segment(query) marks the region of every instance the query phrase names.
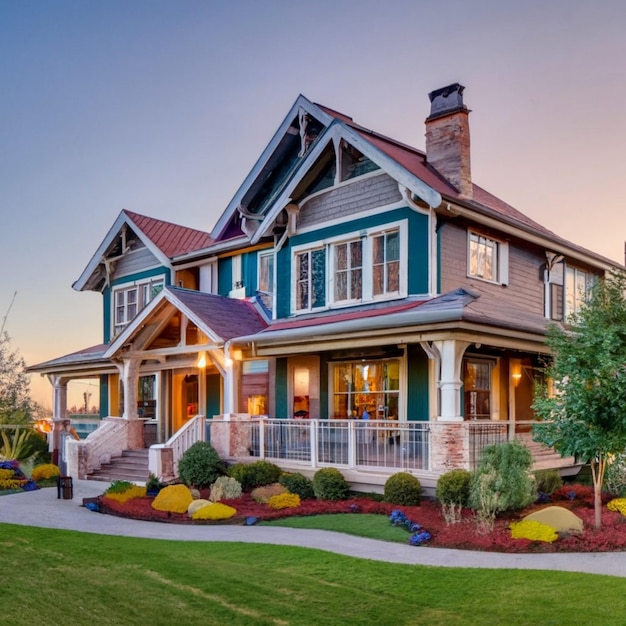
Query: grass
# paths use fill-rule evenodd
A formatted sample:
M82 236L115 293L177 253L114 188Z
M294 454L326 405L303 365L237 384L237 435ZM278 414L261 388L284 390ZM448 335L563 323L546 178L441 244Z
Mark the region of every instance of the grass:
M18 626L37 623L69 626L96 623L100 625L170 625L174 624L229 625L325 626L374 624L378 626L539 624L543 626L574 624L623 624L626 579L560 572L455 569L389 564L343 556L310 549L251 544L165 541L100 535L0 524L0 562L2 566L2 602L0 606L0 622L5 626Z
M327 530L375 539L404 543L406 544L410 535L406 528L392 526L387 516L376 514L329 514L286 518L264 522L260 525Z

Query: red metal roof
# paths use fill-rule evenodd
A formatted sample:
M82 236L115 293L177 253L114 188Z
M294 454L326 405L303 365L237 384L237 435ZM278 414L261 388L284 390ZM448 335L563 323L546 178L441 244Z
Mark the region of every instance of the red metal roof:
M131 212L125 209L125 213L140 230L170 259L180 255L208 247L213 241L209 233Z

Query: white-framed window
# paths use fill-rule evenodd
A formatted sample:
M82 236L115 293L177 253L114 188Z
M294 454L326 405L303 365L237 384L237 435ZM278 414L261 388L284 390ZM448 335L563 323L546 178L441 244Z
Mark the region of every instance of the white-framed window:
M565 319L571 315L577 314L587 297L593 281L593 276L589 273L579 269L570 267L566 267L565 274Z
M257 293L260 300L268 311L273 311L274 283L274 251L269 252L261 252L258 256L258 276Z
M114 334L118 334L163 288L164 282L163 278L158 278L115 289L113 294L114 318Z
M400 290L400 233L398 229L375 235L372 239L372 280L373 296L398 293Z
M363 243L360 238L355 240L339 243L332 245L333 270L334 274L334 285L333 302L360 301L362 297L363 259Z
M468 276L500 284L508 284L508 244L485 236L476 232L468 231Z
M297 253L295 259L295 275L296 279L295 300L295 309L298 311L307 311L325 306L325 285L326 251L323 247Z
M353 304L406 296L407 284L408 237L406 222L398 222L385 227L366 230L326 240L313 249L294 249L292 311L301 312L323 307L344 306Z

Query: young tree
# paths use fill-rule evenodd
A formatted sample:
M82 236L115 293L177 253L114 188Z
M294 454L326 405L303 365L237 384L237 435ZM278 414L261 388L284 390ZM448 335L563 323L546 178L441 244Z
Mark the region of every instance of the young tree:
M28 375L25 371L25 363L18 351L12 349L10 338L6 332L1 332L0 337L0 424L29 424L34 407L30 397L30 383Z
M623 272L616 272L596 282L578 313L570 318L565 329L552 324L548 331L548 344L553 355L547 371L548 381L553 383L552 390L545 384L538 387L533 407L542 423L534 425L533 436L535 440L553 447L564 456L573 456L582 461L590 463L594 488L595 526L601 527L601 494L607 462L614 455L626 450L626 277Z

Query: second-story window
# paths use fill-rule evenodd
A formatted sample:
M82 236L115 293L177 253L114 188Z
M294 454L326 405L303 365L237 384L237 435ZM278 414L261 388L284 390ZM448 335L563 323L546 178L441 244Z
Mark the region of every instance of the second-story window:
M259 253L258 260L258 296L264 306L268 311L272 311L273 305L274 283L274 252Z
M586 300L592 281L592 276L587 272L571 267L567 267L565 277L565 318L578 313L582 305Z
M334 302L361 300L362 295L362 275L363 269L362 240L357 240L333 245L334 275Z
M114 333L117 334L162 290L164 285L163 279L157 279L114 290Z
M296 299L295 306L298 311L308 310L321 307L325 305L325 258L326 253L324 247L296 254Z
M507 284L508 259L507 257L508 249L507 244L474 232L469 232L468 241L468 275L477 278L496 283Z
M373 258L372 274L373 292L374 296L398 292L400 288L400 239L398 230L389 232L374 236L372 242L373 248L372 252Z

